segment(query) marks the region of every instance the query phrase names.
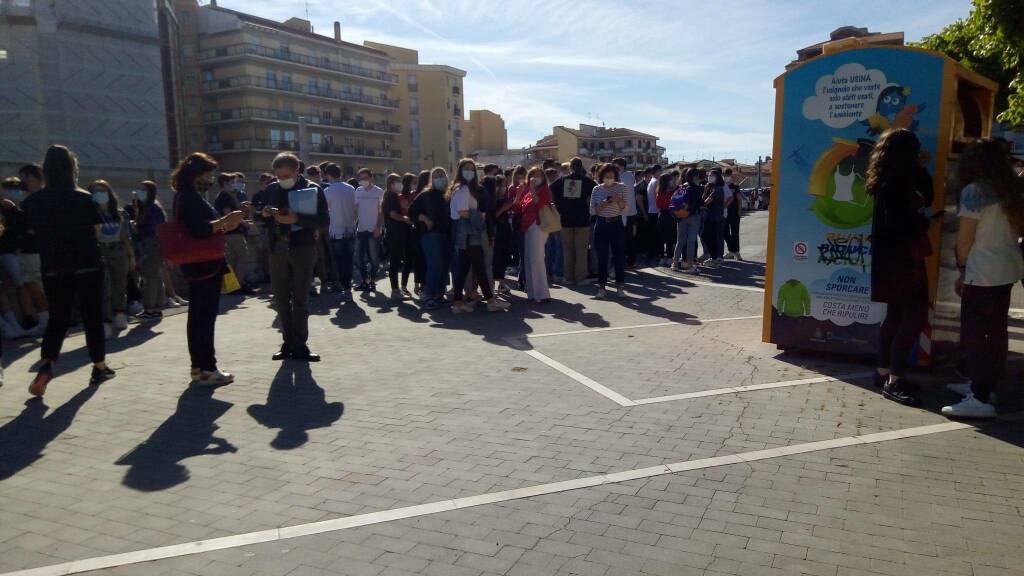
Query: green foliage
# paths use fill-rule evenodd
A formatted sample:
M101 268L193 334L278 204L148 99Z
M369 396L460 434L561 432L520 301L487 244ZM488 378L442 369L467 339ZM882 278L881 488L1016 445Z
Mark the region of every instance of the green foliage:
M1017 125L1024 125L1024 0L974 0L974 5L969 17L952 23L939 32L924 38L917 45L924 48L943 52L969 68L999 83L1000 88L996 100L996 109L999 121Z

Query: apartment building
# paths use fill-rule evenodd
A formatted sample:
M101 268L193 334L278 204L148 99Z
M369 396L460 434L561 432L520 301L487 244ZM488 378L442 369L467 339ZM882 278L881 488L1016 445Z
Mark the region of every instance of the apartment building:
M392 59L382 51L341 40L340 24L335 23L333 38L315 33L309 21L295 17L281 23L217 6L216 1L201 7L193 0L176 0L181 24L184 79L187 94L186 131L190 149L211 152L225 170L240 171L252 176L270 169L272 158L282 150L296 151L309 165L329 161L341 165L345 174L354 174L359 167L367 166L379 175L399 169L401 154L395 143L402 130L396 120L400 103L393 95L399 78L388 70Z
M439 166L451 172L460 158L466 153L463 133L463 82L466 72L450 66L420 63L417 50L366 41L363 46L388 54L392 59L390 71L397 76L396 94L399 101L398 115L402 120L402 130L395 147L401 151L405 160L402 164L404 170L414 172Z
M469 110L469 119L463 122L464 144L464 149L471 154L485 151L493 153L506 151L508 142L507 130L503 119L500 114L487 110Z
M581 157L588 165L597 162L607 162L619 156L626 159L628 168L636 169L659 163L666 164L665 148L657 144L658 137L627 128L610 128L581 124L578 129L555 126L552 134L541 139L533 146L527 149L527 155L530 163L538 163L550 159L560 162L566 162L575 156Z
M0 175L11 175L25 162L40 162L50 144L65 144L79 156L81 182L102 178L109 180L122 199L145 178L164 183L178 152L181 138L177 128L180 109L175 52L176 17L169 0L101 0L56 1L0 0L0 101Z

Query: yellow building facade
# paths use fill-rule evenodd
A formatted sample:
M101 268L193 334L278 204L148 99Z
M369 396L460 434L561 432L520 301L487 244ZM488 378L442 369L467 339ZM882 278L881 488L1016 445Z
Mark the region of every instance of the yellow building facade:
M464 148L470 153L477 153L481 151L500 152L507 150L508 138L504 120L500 115L489 110L469 110L469 119L464 122L463 132L465 136Z

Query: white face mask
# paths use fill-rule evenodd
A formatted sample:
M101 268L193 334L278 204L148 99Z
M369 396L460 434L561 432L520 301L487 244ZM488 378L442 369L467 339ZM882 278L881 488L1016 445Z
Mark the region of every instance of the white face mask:
M724 182L729 185L732 181L732 177L730 176L728 176L724 178Z
M401 192L403 188L402 184L399 182L395 182L390 187L391 191L396 192Z
M609 176L609 177L604 178L604 183L609 186L614 184L615 181L614 178Z
M296 183L296 178L287 178L285 179L279 179L278 182L279 186L284 189L290 189L294 187Z
M539 187L542 183L542 179L538 177L534 177L530 179L530 184L535 188Z
M368 189L369 188L371 184L370 180L369 180L364 179L359 181L360 186L364 188L364 189Z
M245 190L245 183L243 182L235 182L232 187L235 191L240 192Z

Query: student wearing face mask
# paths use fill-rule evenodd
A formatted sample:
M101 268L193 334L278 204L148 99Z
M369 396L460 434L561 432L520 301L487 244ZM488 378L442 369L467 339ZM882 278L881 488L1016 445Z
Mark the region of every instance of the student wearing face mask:
M412 206L419 195L430 188L430 170L421 170L417 177L408 200L409 208L408 214L411 223L409 239L410 243L409 251L413 256L414 294L416 298L420 298L425 283L426 273L426 266L419 229L415 226L415 220L411 214Z
M442 167L435 167L430 173L430 184L428 188L419 193L410 206L409 217L415 226L420 237L425 266L424 286L419 299L426 309L435 309L444 303L443 291L447 260L445 256L450 215L445 199L445 191L448 185L447 173Z
M89 385L95 385L114 377L114 372L105 363L105 338L102 317L102 264L97 241L97 227L103 223L99 208L77 183L78 166L77 159L66 147L55 145L48 148L43 165L46 186L25 199L22 205L27 229L35 230L41 261L41 270L45 291L51 306L51 318L43 338L39 369L29 388L31 395L43 396L54 374L54 365L58 358L71 320L73 308L77 305L85 329L87 349L93 366Z
M18 252L20 239L23 233L23 214L18 205L24 196L22 181L18 177L4 179L2 186L3 198L0 202L0 213L3 219L3 232L0 236L0 279L6 287L14 288L24 312L24 280ZM0 294L0 329L4 338L11 339L21 338L28 335L19 322L14 308L7 299L6 295Z
M724 179L720 170L716 169L709 173L708 180L704 193L704 205L706 209L702 238L708 258L704 265L708 267L716 267L722 263L724 224L726 212Z
M454 244L458 257L458 271L453 283L454 294L453 299L452 312L458 314L472 311L473 307L464 300L464 287L468 276L471 270L487 304L488 311L499 311L508 308L509 304L496 298L487 277L483 248L483 242L487 242L485 215L480 211L481 186L479 182L475 162L467 158L460 161L455 180L449 188L447 198L450 208L450 215L454 228Z
M249 265L249 253L247 237L248 230L244 223L226 233L226 256L228 264L241 284L241 293L250 295L253 291L247 280L250 274ZM220 188L213 205L219 214L226 215L239 210L245 214L252 204L246 200L244 180L239 178L240 174L234 173L221 173L216 180Z
M724 173L726 213L723 234L728 250L723 258L742 261L740 254L740 240L739 233L741 214L742 194L738 185L734 183L732 169L726 169Z
M308 302L316 258L316 230L330 224L326 199L322 190L303 176L300 170L300 161L294 153L282 152L275 157L271 166L278 182L270 184L265 191L266 204L259 215L267 222L270 239L270 272L274 306L277 313L283 340L281 349L271 357L275 361L289 358L309 362L319 362L320 356L311 352L308 346Z
M685 217L677 217L677 241L674 253L672 268L681 271L696 271L697 241L701 226L702 187L698 184L699 172L694 168L687 168L683 174L684 182L673 195L671 202L671 208L676 215L683 211L687 212Z
M495 191L494 232L492 264L492 277L496 283L496 292L506 294L510 292L510 287L505 277L514 251L514 235L511 224L510 211L514 201L515 194L510 192L511 188L503 174L498 174L495 179Z
M166 221L166 214L157 199L157 187L152 181L144 181L137 192L135 203L136 223L141 251L140 268L143 296L143 313L137 316L142 319L157 319L162 317L162 309L165 299L163 276L163 259L156 234L156 228ZM205 195L208 189L200 192Z
M607 297L606 287L608 279L608 271L609 251L611 253L615 269L615 288L617 295L623 296L625 260L624 254L625 242L625 228L622 217L626 210L629 196L633 194L633 189L619 181L618 164L610 163L602 166L598 173L601 183L595 187L589 201L590 212L595 218L594 242L597 255L598 281L597 298Z
M379 255L378 244L382 235L381 204L384 191L374 184L372 171L367 168L362 168L357 172L358 186L355 191L357 219L357 259L361 280L360 289L366 291L376 291L376 276L379 265Z
M100 250L104 274L104 288L103 317L105 322L110 324L113 330L123 330L127 328L127 298L126 287L129 270L135 268L135 258L128 224L119 208L117 198L108 182L104 180L96 180L89 185L88 190L100 210L102 222L97 231L97 240Z
M512 243L511 248L517 270L517 280L516 284L519 290L525 291L526 287L525 280L525 269L523 265L523 259L525 239L525 235L522 230L522 217L514 208L520 199L520 195L527 186L526 179L527 169L521 165L517 165L512 171L507 194L510 204L509 213L512 232Z
M551 191L557 209L561 217L562 228L561 233L563 251L565 282L570 285L582 285L587 282L588 270L587 258L590 239L590 197L596 184L586 173L582 159L575 157L568 163L569 173L552 184Z
M407 214L409 194L405 192L407 179L393 172L385 178L385 189L381 206L389 257L389 277L392 300L399 301L411 295L407 288L409 277L412 270L412 261L407 252L407 247L411 224ZM408 186L411 187L415 175L407 174ZM401 288L399 284L399 276L401 272Z
M669 266L672 262L677 240L676 235L676 221L670 210L671 199L676 189L676 180L671 173L664 173L658 178L655 191L656 197L656 206L658 210L657 224L658 230L658 242L656 252L660 266Z
M215 324L218 313L222 281L227 265L223 257L214 260L183 264L181 270L189 285L190 302L187 321L187 339L191 365L190 378L196 385L213 387L229 384L234 381L233 375L219 369L216 358L214 342ZM201 153L193 153L183 160L172 173L172 187L175 191L172 218L184 225L189 234L197 238L205 238L217 234L226 234L239 226L244 218L243 212L238 210L221 215L204 197L213 184L213 174L218 164L208 155Z
M351 294L356 231L355 189L343 180L341 167L336 164L329 164L324 170L328 184L323 193L328 205L329 221L328 234L331 246L330 252L333 256L338 277L337 285L343 300L351 299Z
M549 234L541 229L539 215L541 207L552 204L552 196L543 169L535 166L528 171L525 185L519 189L513 210L520 216L520 230L524 235L523 267L525 272L525 281L527 294L530 300L537 303L545 303L550 301L550 293L545 266L545 243Z

